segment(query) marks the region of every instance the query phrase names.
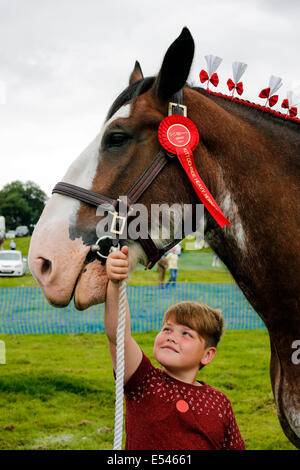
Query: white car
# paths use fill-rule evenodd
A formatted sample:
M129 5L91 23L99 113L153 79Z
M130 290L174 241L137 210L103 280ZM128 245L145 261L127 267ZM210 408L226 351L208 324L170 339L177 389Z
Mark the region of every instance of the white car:
M26 258L23 258L21 251L15 250L0 250L0 276L21 276L25 275L26 269Z
M6 234L6 238L7 238L11 239L16 237L16 232L12 230L8 231Z
M16 233L16 237L24 237L29 235L29 230L27 226L18 226L15 231Z

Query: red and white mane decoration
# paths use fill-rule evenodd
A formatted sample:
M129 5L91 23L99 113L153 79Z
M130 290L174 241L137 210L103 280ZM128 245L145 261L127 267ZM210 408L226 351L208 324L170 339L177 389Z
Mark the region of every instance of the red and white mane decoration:
M258 96L266 100L264 105L261 105L234 97L235 90L238 95L242 95L244 88L243 82L239 81L247 68L247 64L238 61L232 62L233 77L233 81L230 77L227 81L227 85L231 95L226 95L216 92L212 92L209 88L209 83L212 83L216 88L219 83L219 78L216 71L222 61L222 58L212 55L206 55L205 58L208 71L202 69L199 75L201 84L207 82L206 92L223 98L232 100L260 110L268 112L279 117L293 120L300 123L300 119L297 118L298 110L296 106L299 101L293 91L287 91L287 98L282 101L281 107L287 110L285 114L270 109L278 102L279 96L275 94L279 89L283 83L281 78L273 75L270 76L268 87L261 90Z
M217 74L216 71L222 61L222 58L212 55L206 55L205 58L207 65L208 72L204 70L201 70L200 75L199 75L201 83L203 83L207 81L207 90L209 90L209 83L211 83L216 87L217 87L219 83L219 79Z
M287 94L287 98L282 101L281 107L287 109L286 117L290 116L291 117L296 117L298 112L298 110L296 106L298 104L298 100L295 95L293 91L288 91Z
M271 76L269 80L269 86L261 91L259 95L260 98L266 98L266 100L265 107L267 104L271 107L272 107L277 103L278 99L279 96L274 94L282 85L282 78L271 75Z
M233 80L230 78L228 79L227 84L229 91L233 91L231 96L233 96L235 91L236 90L239 95L242 95L243 91L243 84L240 80L247 68L247 64L240 62L236 61L232 63L233 75Z

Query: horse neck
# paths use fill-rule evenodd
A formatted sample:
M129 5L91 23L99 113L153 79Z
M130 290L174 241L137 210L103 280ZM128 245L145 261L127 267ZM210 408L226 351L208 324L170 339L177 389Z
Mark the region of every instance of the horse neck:
M296 283L300 281L299 238L294 235L299 231L294 211L299 199L299 188L295 183L295 174L288 171L286 163L291 157L292 147L272 138L272 132L268 132L268 123L260 129L243 116L242 117L207 97L194 92L189 106L190 116L198 128L200 136L200 143L195 154L196 164L200 175L211 191L221 209L233 225L222 230L211 217L207 218L205 233L206 240L226 265L248 299L264 320L268 322L269 313L274 307L277 301L278 310L289 306L289 292L296 292ZM290 280L288 275L291 271L291 262L293 265L295 277ZM287 273L283 284L283 272Z

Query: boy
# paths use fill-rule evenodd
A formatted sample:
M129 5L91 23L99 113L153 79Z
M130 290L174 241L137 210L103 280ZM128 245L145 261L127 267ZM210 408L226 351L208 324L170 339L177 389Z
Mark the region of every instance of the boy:
M223 393L202 382L195 380L198 370L210 363L216 353L216 347L223 330L223 319L219 313L203 304L192 302L182 302L173 306L165 313L162 329L154 341L154 357L162 366L162 370L154 367L131 336L130 327L130 313L127 301L127 308L125 334L125 358L124 389L126 404L126 450L182 450L245 449L230 402ZM128 277L128 247L124 245L120 251L112 252L108 257L106 267L108 282L105 310L105 328L114 369L116 369L116 335L118 315L118 296L119 288L118 281Z

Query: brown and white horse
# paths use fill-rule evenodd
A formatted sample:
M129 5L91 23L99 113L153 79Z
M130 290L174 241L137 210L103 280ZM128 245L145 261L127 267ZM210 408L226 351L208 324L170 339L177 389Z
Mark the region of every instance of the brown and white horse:
M121 93L112 106L102 129L95 139L70 167L63 180L115 199L127 193L128 189L144 171L160 148L157 133L158 126L167 113L168 103L174 93L183 88L183 98L188 110L188 116L196 125L201 139L194 153L198 172L231 224L222 230L208 212L205 212L205 239L229 269L244 294L264 321L270 335L271 353L271 380L280 422L287 437L300 449L300 364L292 359L294 340L300 340L300 309L299 292L300 270L299 204L300 198L300 128L298 123L207 93L205 90L191 87L186 84L194 53L194 41L186 27L168 50L157 77L144 78L137 62L131 75L129 86ZM84 309L94 304L104 302L107 282L105 268L89 250L97 237L95 228L99 218L92 207L66 196L54 194L47 203L43 213L33 233L29 255L30 268L50 303L57 306L65 306L73 299L77 309ZM178 162L172 160L147 189L140 201L150 209L150 203L196 204L197 198ZM131 269L138 263L147 264L147 257L138 241L127 240L130 249ZM162 248L166 240L154 240Z

